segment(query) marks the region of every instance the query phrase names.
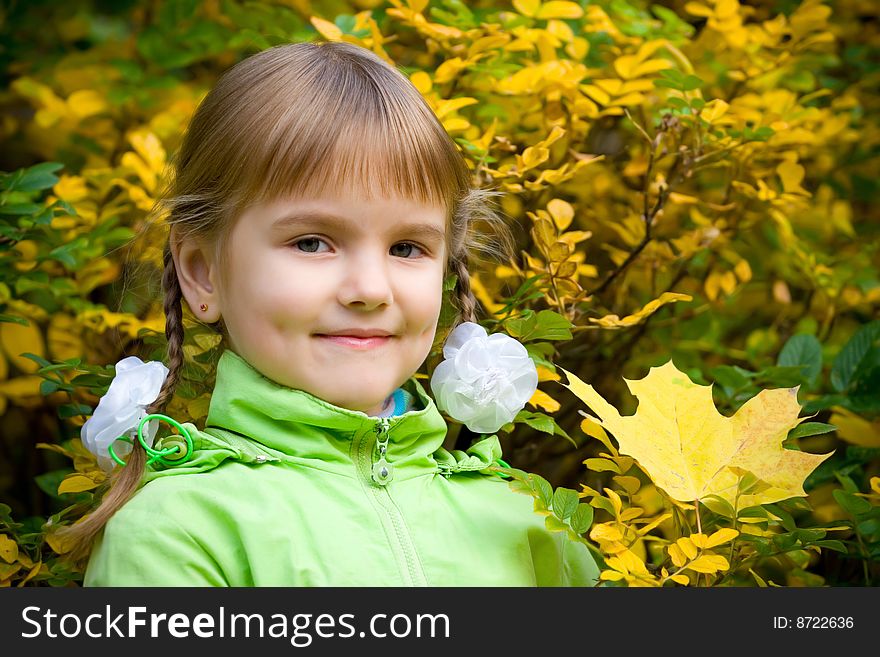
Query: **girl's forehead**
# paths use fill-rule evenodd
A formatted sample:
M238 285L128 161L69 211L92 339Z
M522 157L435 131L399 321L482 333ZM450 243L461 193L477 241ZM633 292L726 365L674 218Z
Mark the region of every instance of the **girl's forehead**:
M365 189L353 186L340 185L335 187L331 186L317 193L278 195L258 204L269 211L308 210L347 213L357 213L367 208L380 209L417 211L427 214L447 213L447 205L402 194L390 195L378 190L366 191Z

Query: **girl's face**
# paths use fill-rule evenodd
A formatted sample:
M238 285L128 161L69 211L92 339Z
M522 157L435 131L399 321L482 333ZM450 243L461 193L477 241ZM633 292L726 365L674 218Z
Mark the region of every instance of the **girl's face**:
M387 396L421 367L431 348L440 312L445 258L445 208L399 199L367 200L341 191L317 198L267 203L250 208L237 220L229 238L226 260L218 263L223 269L223 286L217 286L214 297L228 332L231 347L261 373L280 384L308 392L335 405L377 416Z

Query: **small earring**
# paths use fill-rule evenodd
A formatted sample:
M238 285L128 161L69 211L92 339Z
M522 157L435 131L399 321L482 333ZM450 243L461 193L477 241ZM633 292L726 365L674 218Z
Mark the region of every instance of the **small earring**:
M208 310L208 305L204 303L201 303L199 307L202 312L204 312Z

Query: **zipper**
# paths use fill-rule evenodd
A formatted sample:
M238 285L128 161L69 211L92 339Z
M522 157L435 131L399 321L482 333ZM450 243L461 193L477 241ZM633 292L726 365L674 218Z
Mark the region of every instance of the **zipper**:
M371 472L371 477L374 482L384 487L393 480L393 464L386 460L387 448L389 440L390 418L380 418L375 428L375 432L377 437L376 448L379 457L373 461Z
M371 429L357 433L353 441L353 455L360 475L358 478L364 491L374 507L389 543L389 547L397 563L405 584L411 586L427 586L427 580L406 522L392 495L388 484L392 481L394 474L394 466L387 459L387 455L391 422L390 418L378 418L376 425Z

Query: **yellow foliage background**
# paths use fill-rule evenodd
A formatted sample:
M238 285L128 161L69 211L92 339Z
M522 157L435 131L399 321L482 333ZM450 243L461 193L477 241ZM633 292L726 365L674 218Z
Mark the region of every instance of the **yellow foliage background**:
M106 479L77 439L79 429L112 377L112 364L125 355L162 358L164 325L157 276L165 227L149 215L168 162L192 113L220 73L245 56L283 42L315 39L346 40L370 49L406 73L462 149L477 184L506 192L500 206L517 235L518 256L511 262L472 262L473 285L487 330L504 330L522 340L539 366L540 388L520 417L501 431L508 463L564 490L576 488L596 514L589 531L565 516L560 527L588 543L602 561L604 582L617 585L770 585L877 584L880 553L877 476L880 472L880 358L874 326L880 306L877 214L873 204L878 185L877 32L866 2L791 1L614 2L304 1L277 2L135 2L109 10L106 3L20 3L5 15L0 134L4 179L0 197L0 501L0 585L75 584L81 575L65 566L47 528L80 518ZM591 384L626 415L637 405L621 383L671 359L696 382L711 383L717 409L729 416L760 389L800 386L798 401L813 418L834 428L788 439L787 448L835 455L806 480L806 497L730 519L720 507L701 509L707 533L695 525L697 508L671 499L595 424L580 415L584 405L560 385L559 366ZM199 423L205 416L219 336L187 317L187 370L169 414ZM514 476L550 519L554 506L539 480ZM449 444L465 447L474 436L453 425ZM851 368L847 348L857 334L866 345ZM422 376L439 361L442 329ZM734 551L732 531L754 536Z

